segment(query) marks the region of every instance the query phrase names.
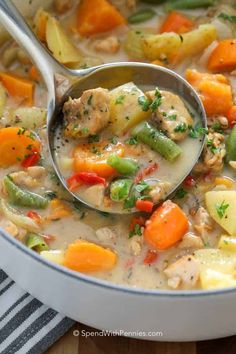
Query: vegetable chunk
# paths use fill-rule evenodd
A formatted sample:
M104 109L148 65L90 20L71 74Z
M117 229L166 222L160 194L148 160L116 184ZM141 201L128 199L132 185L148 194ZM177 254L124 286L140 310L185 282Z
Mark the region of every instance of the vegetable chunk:
M233 104L232 91L231 87L228 80L225 76L218 74L215 75L206 73L201 73L195 70L188 69L186 72L186 78L189 83L198 91L201 99L203 103L205 109L208 116L219 115L226 115Z
M117 261L117 257L115 253L108 249L102 247L90 242L84 241L78 241L69 245L65 253L64 266L65 266L76 271L83 272L107 271L113 268Z
M188 220L186 216L179 206L171 201L169 199L159 207L154 212L149 220L147 221L144 233L144 236L147 242L157 249L162 250L168 249L181 240L185 233L188 231L189 227Z
M200 53L216 39L217 35L216 28L211 24L204 24L206 25L201 25L196 29L192 31L185 33L180 36L179 34L172 32L166 32L161 34L155 35L149 35L145 36L142 41L143 49L146 56L149 60L163 59L164 56L171 63L180 61L188 57L196 55Z
M231 191L211 191L207 192L205 196L206 204L208 210L212 218L224 229L231 235L236 235L236 220L235 216L236 204L236 191Z
M125 19L119 11L111 4L106 0L82 0L79 5L77 15L77 28L79 33L83 36L88 36L111 30L113 28L126 23Z
M147 99L143 92L133 83L129 82L130 83L125 84L114 89L110 93L110 107L111 129L115 134L120 135L124 134L131 128L143 120L147 119L151 115L148 106L147 108L141 103L148 100Z
M32 149L40 151L40 141L36 139L34 135L29 131L22 128L16 127L9 127L0 129L0 167L5 167L13 165L18 163L24 160L26 155L29 155Z
M71 43L69 38L64 31L59 21L53 17L50 16L47 21L46 28L46 40L48 48L50 49L54 56L59 62L64 64L78 62L82 61L82 56L78 48Z
M208 69L215 72L230 71L235 70L236 68L236 40L234 39L225 39L221 41L220 41L216 48L213 50L209 58L208 63Z

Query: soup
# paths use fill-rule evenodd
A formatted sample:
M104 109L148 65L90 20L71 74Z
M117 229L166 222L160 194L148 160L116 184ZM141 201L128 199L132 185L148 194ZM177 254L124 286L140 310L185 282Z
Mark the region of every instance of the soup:
M163 1L155 5L140 1L54 0L52 9L46 10L41 8L29 22L38 37L61 63L71 68L84 68L106 62L126 60L142 61L170 68L182 75L197 91L206 110L208 127L202 126L197 115L181 96L181 92L173 92L162 87L140 87L129 81L108 91L105 87L95 87L82 93L80 97L68 98L63 107L64 125L55 135L56 156L58 164L71 190L89 204L103 211L96 211L73 199L61 185L48 158L46 134L46 90L39 72L27 56L5 32L0 33L1 54L0 91L0 177L2 182L0 206L0 225L3 229L42 257L68 268L116 283L135 287L157 289L208 289L235 286L236 248L236 223L235 219L236 201L236 127L235 79L236 59L235 20L236 12L232 1L217 2L215 6L207 2ZM68 85L66 78L57 76L57 94L62 96ZM199 153L203 139L206 143L201 157L190 174L184 178ZM165 197L184 179L183 183L171 197ZM130 210L137 213L118 214Z
M171 92L158 89L143 91L131 82L110 90L97 88L84 91L80 98L70 98L64 103L63 110L64 126L59 128L55 136L55 142L57 162L60 167L70 189L91 206L107 212L143 211L151 212L155 204L159 203L165 199L167 195L181 183L192 167L193 159L197 160L201 149L203 136L191 138L191 133L195 126L202 126L198 116L191 111L179 96ZM67 162L71 158L71 166Z

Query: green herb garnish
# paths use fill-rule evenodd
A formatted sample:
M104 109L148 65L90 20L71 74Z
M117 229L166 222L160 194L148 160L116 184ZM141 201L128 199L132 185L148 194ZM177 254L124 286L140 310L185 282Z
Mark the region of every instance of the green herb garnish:
M223 200L221 204L216 204L215 206L217 213L221 220L224 217L225 213L229 206L229 204L226 204Z

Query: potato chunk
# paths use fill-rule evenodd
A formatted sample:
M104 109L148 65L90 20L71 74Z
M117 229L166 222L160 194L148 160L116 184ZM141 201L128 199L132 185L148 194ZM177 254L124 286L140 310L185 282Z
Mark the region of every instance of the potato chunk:
M133 83L129 82L130 83L125 84L114 89L110 93L110 112L111 128L114 133L118 135L124 134L131 128L143 120L147 119L150 115L150 111L144 111L142 106L139 102L140 97L145 97L144 93Z
M215 27L211 24L204 24L206 25L201 25L196 29L192 31L180 35L172 32L154 35L144 36L142 43L143 50L146 56L150 60L162 59L166 59L172 62L179 61L190 56L194 56L201 52L214 41L217 37L217 32Z
M236 220L235 216L236 204L236 191L232 191L226 190L228 191L211 191L207 192L205 196L206 204L208 210L211 217L224 229L231 235L236 235Z

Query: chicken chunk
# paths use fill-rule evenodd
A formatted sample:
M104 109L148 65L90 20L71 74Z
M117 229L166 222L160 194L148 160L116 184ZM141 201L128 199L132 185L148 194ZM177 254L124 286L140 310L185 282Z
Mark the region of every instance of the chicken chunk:
M149 193L149 194L152 199L152 200L155 204L159 202L165 198L171 187L171 184L168 182L160 182L155 186L153 188Z
M100 184L97 184L93 186L87 188L82 196L83 196L86 201L87 202L96 207L101 207L104 197L105 189L104 185Z
M176 141L180 141L186 138L188 134L188 126L191 126L193 124L193 120L189 112L185 106L183 102L179 96L168 91L160 91L161 95L161 103L154 114L153 118L155 123L159 126L162 131L166 132L167 136L171 139ZM150 91L146 93L150 99L155 100L155 91Z
M110 2L111 3L126 17L130 15L136 8L136 6L137 0L109 0Z
M120 44L117 37L115 36L109 36L109 37L102 39L96 40L94 43L94 47L96 51L105 53L112 54L117 53L120 48Z
M68 11L72 8L73 4L73 0L54 0L53 3L54 8L55 10L58 14L62 14Z
M44 167L36 166L32 167L28 167L27 171L20 171L11 173L10 175L13 180L14 183L21 187L31 188L35 188L40 186L42 182L43 177L44 177L46 172Z
M170 264L164 271L164 272L168 279L168 285L172 288L176 289L178 288L185 289L189 289L194 288L197 284L199 277L200 272L199 269L199 265L195 259L192 255L186 255L181 258L174 263Z
M109 105L110 101L108 89L98 88L95 89L91 89L84 91L81 97L74 99L70 98L69 100L64 103L63 112L66 125L65 131L65 135L76 138L81 137L87 137L96 134L108 125L110 114Z
M99 241L104 242L108 242L116 239L117 235L116 234L111 228L107 227L103 227L96 230L96 235Z
M224 163L224 158L226 154L225 142L225 138L222 134L215 132L210 132L207 136L207 140L202 156L202 161L201 161L196 165L194 170L197 172L204 172L211 171L215 173L219 172L222 170Z
M192 233L188 233L184 235L182 241L179 243L178 248L183 249L196 249L203 248L204 244L201 238L198 236Z
M205 236L205 234L211 231L212 231L214 226L213 221L206 209L204 207L200 207L193 218L193 226L196 231L202 236Z

